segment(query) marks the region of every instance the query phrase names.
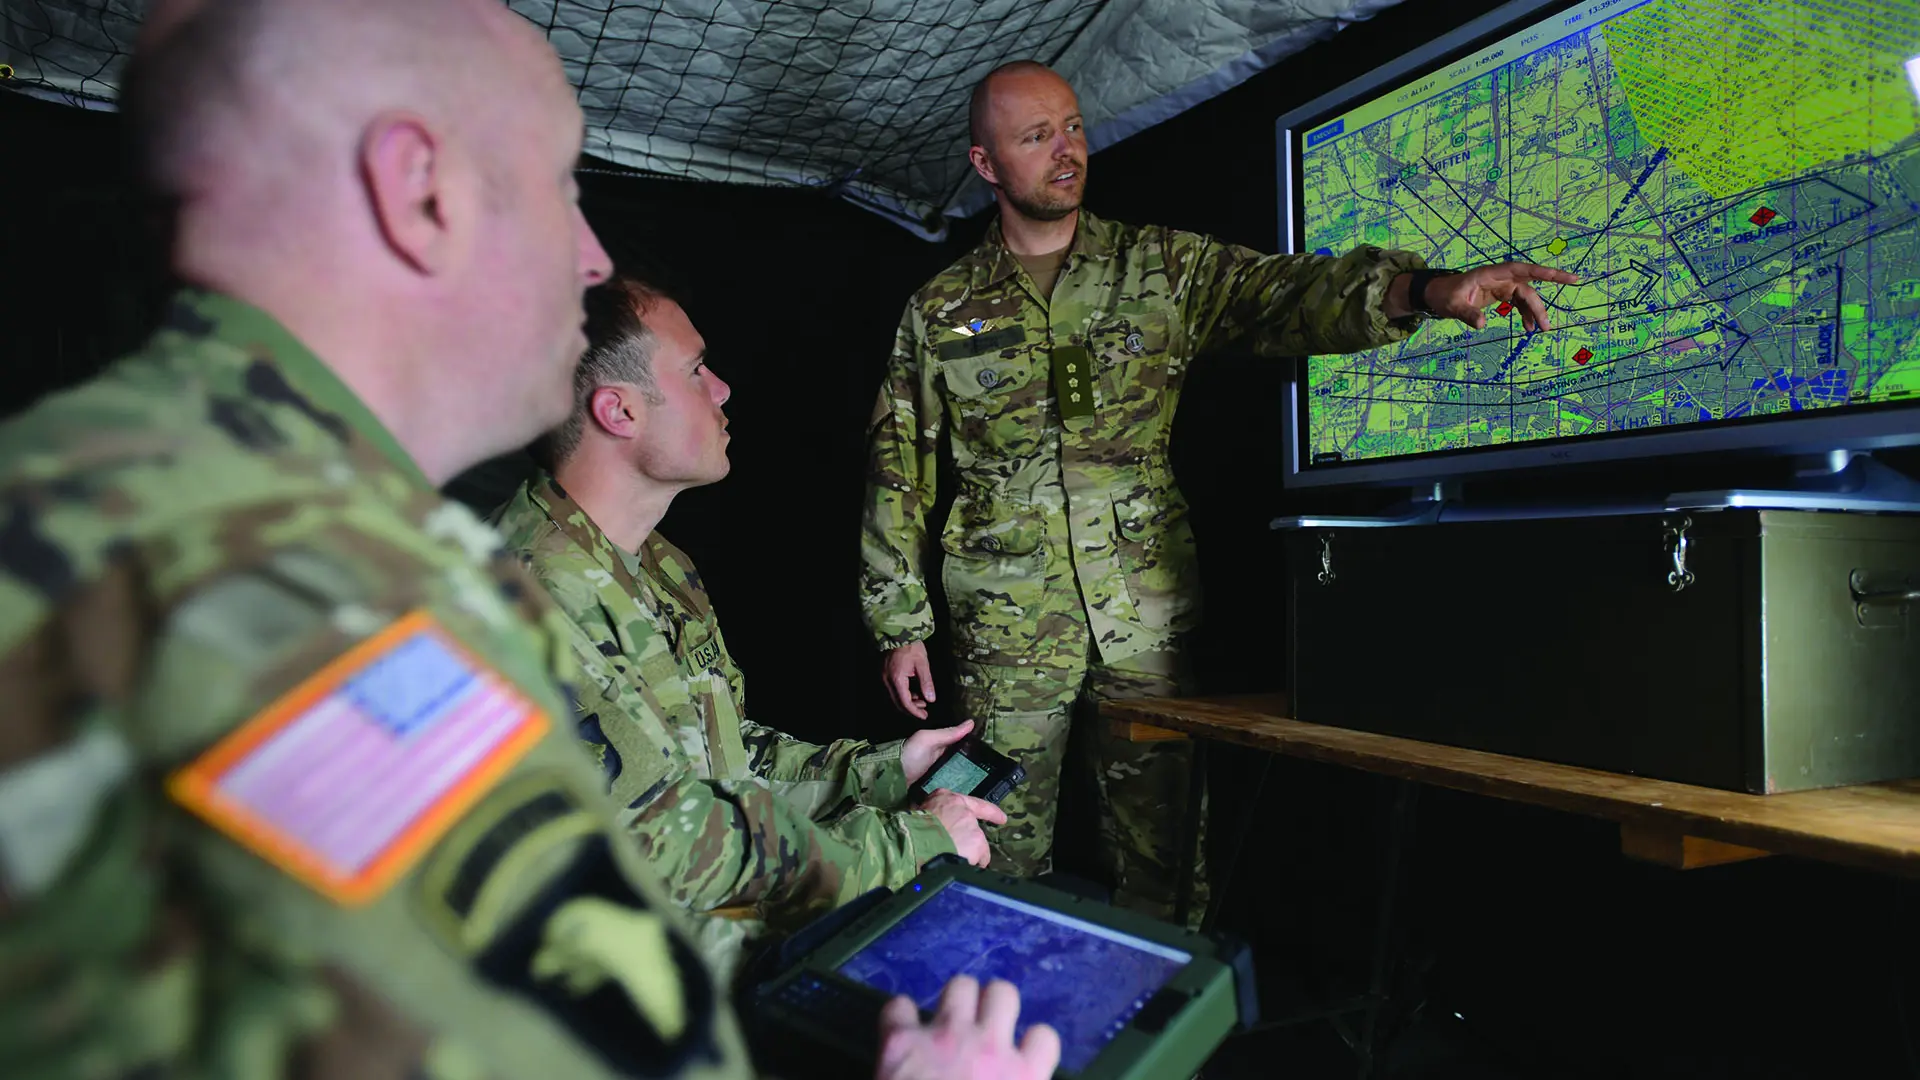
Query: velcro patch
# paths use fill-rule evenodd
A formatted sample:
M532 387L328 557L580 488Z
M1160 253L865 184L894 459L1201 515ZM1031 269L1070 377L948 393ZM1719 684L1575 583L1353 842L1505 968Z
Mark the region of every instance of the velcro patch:
M720 656L719 637L709 637L706 641L688 650L688 664L698 670L713 670L718 667Z
M172 797L247 848L341 905L361 905L386 891L548 731L549 719L517 689L463 649L424 611L415 611L362 642L286 694L168 780Z
M946 341L939 343L936 350L938 358L943 361L972 357L1000 351L1020 345L1025 341L1025 331L1019 327L1006 327L1001 329Z

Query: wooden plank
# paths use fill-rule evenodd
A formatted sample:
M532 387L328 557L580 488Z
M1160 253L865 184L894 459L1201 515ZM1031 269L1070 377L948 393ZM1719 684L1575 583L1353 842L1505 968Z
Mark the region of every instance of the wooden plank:
M1110 732L1114 737L1130 742L1190 741L1191 736L1184 732L1172 729L1129 720L1111 719L1109 723Z
M1772 853L1757 849L1635 823L1624 823L1620 826L1622 853L1628 857L1680 870L1689 870L1765 857Z
M1285 717L1286 699L1276 695L1201 699L1142 699L1102 703L1106 716L1185 731L1199 737L1495 797L1762 850L1920 877L1920 779L1773 795L1751 795L1599 771L1297 721Z

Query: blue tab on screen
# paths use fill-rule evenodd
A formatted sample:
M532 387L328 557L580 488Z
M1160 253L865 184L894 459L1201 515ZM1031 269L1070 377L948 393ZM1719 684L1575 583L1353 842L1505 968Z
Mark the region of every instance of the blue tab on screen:
M1344 119L1341 119L1308 134L1306 141L1306 147L1311 148L1335 136L1342 134L1344 130Z

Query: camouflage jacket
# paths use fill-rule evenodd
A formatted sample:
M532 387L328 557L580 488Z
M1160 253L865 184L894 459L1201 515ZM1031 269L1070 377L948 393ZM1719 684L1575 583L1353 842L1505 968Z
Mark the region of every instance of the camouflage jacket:
M576 718L581 736L601 759L626 821L639 835L676 898L698 911L751 903L771 922L788 925L878 886L895 887L912 878L927 860L955 849L943 826L929 813L904 810L907 784L899 759L901 744L840 740L823 748L745 719L744 675L734 663L700 577L688 558L655 530L637 556L616 547L548 475L529 480L496 515L500 530L574 625L573 646L584 673Z
M1071 574L1085 603L1086 631L1106 661L1125 659L1198 622L1198 588L1193 539L1167 454L1174 413L1193 357L1232 345L1270 357L1354 351L1406 337L1419 321L1385 319L1384 293L1395 275L1425 265L1416 255L1364 247L1342 257L1260 254L1197 234L1106 222L1084 211L1050 298L1043 298L993 223L982 243L916 293L907 306L871 422L868 491L862 534L861 605L870 630L883 650L926 638L933 629L926 583L926 514L935 501L936 468L945 442L959 485L940 537L943 582L960 655L990 663L1023 664L1050 651L1087 653L1087 638L1049 632L1043 642L1032 618L1048 575ZM1068 373L1070 346L1090 371ZM1070 552L1070 565L1050 565L1047 551ZM1059 391L1086 398L1063 412Z
M436 493L396 442L331 371L262 312L227 298L189 291L145 348L79 389L50 398L0 429L0 702L0 1066L9 1079L130 1076L363 1077L746 1076L749 1068L722 989L696 960L685 916L673 909L607 803L599 774L566 727L562 679L572 676L563 620L487 527Z

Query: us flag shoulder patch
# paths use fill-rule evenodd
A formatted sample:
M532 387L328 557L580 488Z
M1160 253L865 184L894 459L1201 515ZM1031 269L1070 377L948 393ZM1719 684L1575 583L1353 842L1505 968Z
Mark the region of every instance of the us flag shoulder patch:
M169 778L171 796L245 847L342 905L360 905L377 897L401 876L546 734L550 720L525 695L454 641L427 612L417 610L356 645Z

